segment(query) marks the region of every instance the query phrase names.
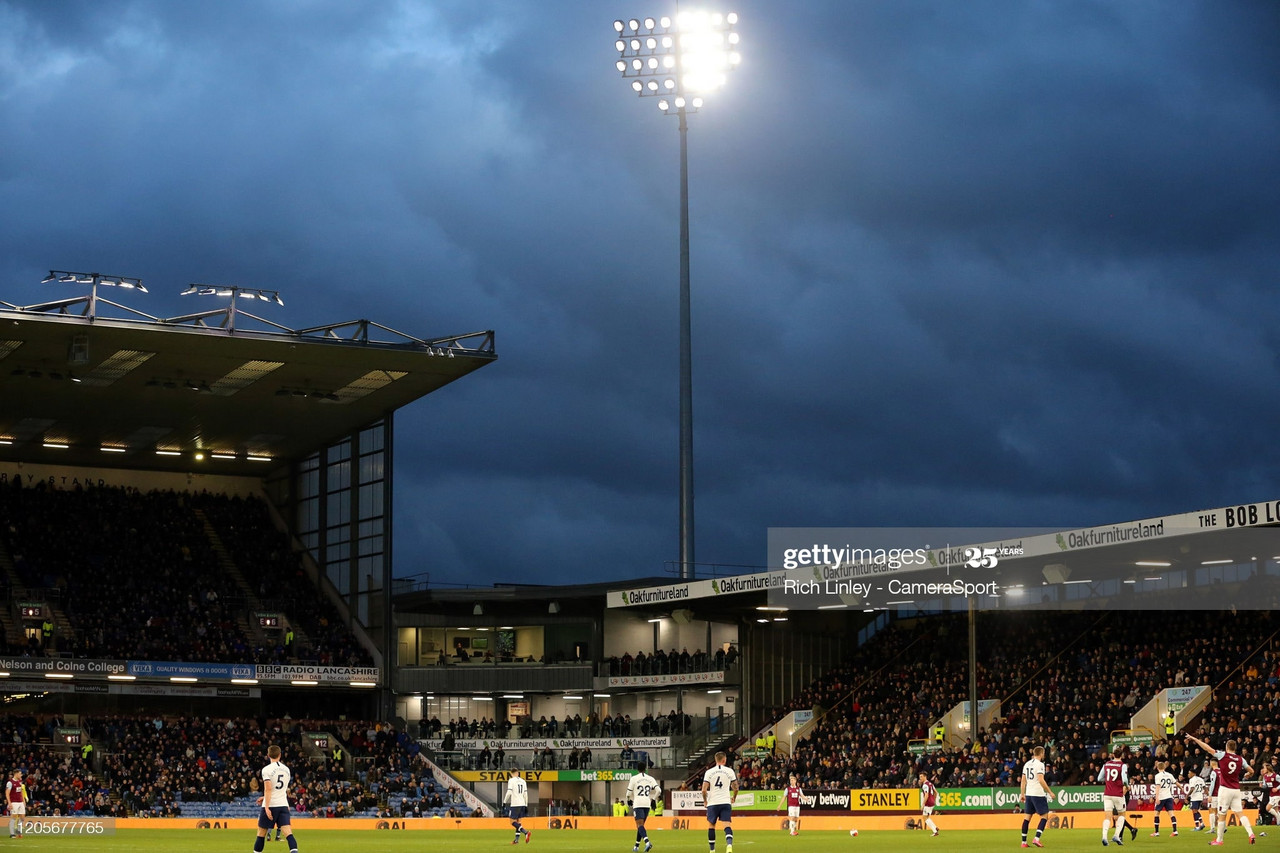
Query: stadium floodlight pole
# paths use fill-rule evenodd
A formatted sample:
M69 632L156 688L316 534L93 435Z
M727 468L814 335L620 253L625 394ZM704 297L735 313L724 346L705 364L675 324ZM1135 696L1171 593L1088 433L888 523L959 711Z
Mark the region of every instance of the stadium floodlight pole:
M96 318L96 311L99 300L97 288L101 285L136 290L143 293L148 293L140 278L96 273L87 273L51 270L41 283L65 283L91 286L83 315L92 321ZM80 299L71 299L36 307L45 310L60 306L64 308L80 301ZM119 308L129 309L103 298L101 301Z
M167 322L199 321L218 315L223 316L222 328L234 333L238 298L255 299L274 303L283 307L284 303L278 291L234 286L199 284L191 284L179 294L184 297L190 295L230 297L226 308L172 319ZM277 325L247 312L240 312L256 320L271 325Z
M977 655L976 651L977 633L977 596L972 594L968 597L968 649L969 681L968 685L969 717L969 730L968 734L974 744L978 743L977 736L980 722L977 683Z
M678 117L680 140L680 275L679 298L680 327L679 504L679 578L692 579L695 575L690 278L687 124L687 115L698 111L703 105L703 95L713 92L725 84L728 72L740 62L736 13L721 14L702 11L679 12L674 22L670 17L614 20L615 46L620 56L614 65L640 97L658 96L658 107L664 114Z

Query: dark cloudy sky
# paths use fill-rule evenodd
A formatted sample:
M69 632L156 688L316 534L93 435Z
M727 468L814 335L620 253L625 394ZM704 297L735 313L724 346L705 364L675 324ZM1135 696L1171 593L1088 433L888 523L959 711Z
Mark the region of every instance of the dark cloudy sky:
M1083 526L1280 496L1280 2L1236 0L739 2L742 66L690 125L698 562L760 565L769 526ZM142 276L153 292L129 302L160 317L193 310L175 294L192 280L280 289L287 304L269 317L294 328L366 317L419 336L496 329L500 361L402 412L397 420L396 572L469 582L602 580L663 573L677 556L676 509L678 135L675 121L632 93L614 69L612 18L672 12L673 6L636 0L177 2L170 0L0 0L0 299L25 305L53 297L38 281L50 267Z

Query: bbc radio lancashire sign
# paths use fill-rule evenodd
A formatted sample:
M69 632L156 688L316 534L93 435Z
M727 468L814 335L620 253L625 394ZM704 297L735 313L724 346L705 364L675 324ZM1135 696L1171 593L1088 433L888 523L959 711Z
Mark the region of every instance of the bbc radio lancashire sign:
M378 683L381 670L377 667L352 667L305 665L259 665L254 667L255 673L254 677L261 681L291 682L296 681L314 681L322 683L342 683L357 682Z

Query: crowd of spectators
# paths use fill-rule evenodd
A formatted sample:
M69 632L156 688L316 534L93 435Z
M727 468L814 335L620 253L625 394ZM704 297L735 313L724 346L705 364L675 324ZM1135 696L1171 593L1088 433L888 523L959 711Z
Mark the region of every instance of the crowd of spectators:
M268 664L294 659L323 664L367 666L372 658L340 620L335 609L303 572L299 559L288 547L288 537L275 529L262 500L105 486L56 489L43 482L24 487L19 477L0 488L0 545L10 556L19 581L29 588L46 590L71 621L72 630L44 638L38 631L19 646L5 639L7 653L143 660L176 660ZM262 644L245 631L250 597L223 568L205 528L205 518L215 527L248 584L257 584L256 595L305 631L308 642L289 649L283 630Z
M301 811L311 811L331 803L335 787L346 781L343 769L332 762L311 762L302 750L298 731L282 721L267 723L252 720L117 716L87 719L82 722L101 754L103 782L120 793L129 812L134 814L191 801L229 803L261 792L258 774L264 764L267 745L279 742L283 751L282 761L293 769L298 779L294 792Z
M372 815L394 803L391 794L405 795L406 785L379 785L381 779L399 780L416 766L417 744L389 724L367 722L274 720L141 716L83 717L77 722L91 748L57 747L56 730L64 724L59 717L0 716L0 760L5 767L23 769L31 799L31 813L45 815L91 814L103 816L180 816L185 804L253 801L261 793L259 775L269 743L279 744L295 778L290 794L296 811L318 817ZM308 754L303 747L303 733L307 730L324 730L342 740L327 754ZM428 780L422 788L430 795L437 783ZM353 760L350 767L342 760L345 749Z
M292 551L290 537L275 527L266 504L261 499L199 493L189 498L194 506L202 510L227 546L234 545L235 559L264 609L285 613L290 623L306 634L306 648L284 649L282 644L275 651L281 656L288 654L323 665L371 666L371 657L344 626L333 603L319 593L302 568L300 556Z
M248 646L225 602L234 601L237 592L205 542L202 525L176 493L144 493L125 488L60 489L10 486L0 489L0 516L6 520L0 532L19 578L28 586L55 590L76 631L55 637L56 652L80 657L220 660L246 655Z
M530 715L523 716L513 723L507 720L452 718L444 724L435 716L422 722L423 737L438 739L449 738L520 739L565 737L578 738L653 736L680 734L691 730L693 720L688 714L679 713L673 709L667 714L648 714L638 721L633 721L629 714L599 715L593 711L585 718L576 713L559 721L554 714L549 718L543 714L536 721Z
M1132 715L1165 687L1206 684L1215 688L1215 701L1197 723L1201 736L1220 746L1229 735L1237 738L1247 759L1270 759L1280 735L1273 721L1280 693L1280 653L1265 646L1278 627L1267 611L1184 614L1150 612L986 614L979 616L978 697L1002 699L1001 715L972 739L950 736L944 748L919 750L930 738L932 724L969 695L964 617L941 616L900 623L879 633L843 665L829 672L774 715L801 708L817 708L818 724L788 755L752 756L739 763L744 786L778 788L792 771L809 787L848 788L914 786L919 771L926 771L942 786L1015 785L1032 746L1047 745L1049 780L1055 784L1092 784L1114 731L1127 728ZM1169 760L1174 773L1199 771L1204 756L1188 754L1180 737L1134 753L1135 779L1151 778L1156 758Z
M30 795L30 814L165 817L180 816L185 804L254 801L261 792L259 777L269 743L278 743L294 775L291 797L295 811L319 817L339 817L375 813L387 807L391 793L406 791L404 784L379 786L380 779L399 779L416 766L417 744L385 723L336 721L332 722L121 715L79 718L75 725L87 736L83 747L65 747L58 742L57 730L65 725L57 715L34 717L8 713L0 718L0 766L22 770ZM327 755L304 752L302 736L305 730L326 731L342 740ZM350 767L341 759L345 750L353 760ZM436 783L428 780L424 789L432 792Z
M419 778L416 774L406 773L382 773L379 786L385 798L379 812L379 817L422 817L435 813L448 817L483 816L478 810L468 812L461 790L455 786L443 786L430 777Z
M80 716L69 727L83 732L85 746L64 746L57 737L65 722L57 715L0 715L0 766L22 770L30 797L29 814L134 817L179 817L194 804L253 804L261 793L259 776L270 743L282 746L282 761L294 771L290 795L294 812L314 817L383 816L482 816L466 805L460 788L441 784L423 772L418 743L391 724L370 721L176 717L148 715ZM304 748L306 732L325 732L338 739L327 752Z
M353 757L369 759L364 763L382 773L406 773L414 768L416 759L421 750L419 742L403 729L398 730L391 724L370 721L355 723L344 721L330 722L308 722L301 724L304 729L332 731L349 748Z
M604 661L607 676L629 676L675 674L727 670L736 664L739 654L736 646L730 644L727 650L722 646L713 653L708 653L699 648L692 655L686 647L679 652L674 648L668 653L660 649L650 654L640 651L633 655L628 651L620 657L612 656Z
M21 770L30 796L29 813L62 816L77 812L105 815L114 814L107 785L93 774L79 751L56 750L52 747L57 729L63 725L63 720L55 715L32 716L19 714L0 715L0 767L4 767L6 778L15 770Z

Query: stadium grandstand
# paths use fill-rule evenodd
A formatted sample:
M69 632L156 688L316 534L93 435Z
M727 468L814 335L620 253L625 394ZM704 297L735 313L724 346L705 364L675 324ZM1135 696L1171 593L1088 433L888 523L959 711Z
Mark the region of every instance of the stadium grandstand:
M1191 730L1220 743L1235 735L1252 757L1272 756L1280 658L1272 616L1280 586L1276 504L1250 504L1083 530L1044 532L978 545L1006 555L993 566L972 568L954 562L964 548L930 548L922 565L883 572L864 598L837 595L812 599L784 590L786 580L815 575L781 570L703 580L641 579L630 584L421 590L397 596L399 683L409 726L417 726L426 749L478 794L497 798L503 768L532 767L559 790L584 767L624 768L640 752L669 789L694 786L715 750L728 750L749 789L777 792L793 771L807 788L839 791L890 789L907 797L923 770L941 787L995 792L1017 792L1018 775L1034 744L1048 747L1052 783L1088 789L1103 759L1118 744L1130 744L1136 790L1149 783L1159 758L1180 778L1206 770L1205 758L1176 735ZM883 600L891 577L930 593L910 602ZM988 595L959 594L944 578L949 573L965 582L984 581ZM857 566L835 566L832 580L858 575ZM1123 530L1148 530L1144 541L1124 541ZM589 800L598 803L617 792L597 786ZM966 716L974 696L979 713L973 730ZM1173 737L1162 727L1165 712L1174 712Z
M315 816L474 813L478 801L435 778L396 715L392 676L392 507L394 412L497 358L492 331L419 339L366 319L295 331L250 312L255 300L281 301L272 291L192 286L223 301L223 308L161 319L105 297L146 291L139 279L52 270L46 282L80 288L86 294L25 307L0 301L0 581L3 660L0 664L0 760L25 772L34 814L256 816L256 778L267 742L280 742L298 771L300 806Z
M904 542L925 557L917 566L844 561L677 582L668 576L562 586L397 584L392 559L394 412L495 360L493 332L419 339L364 320L294 331L237 308L238 290L223 309L164 320L100 298L97 289L141 282L54 271L51 278L90 288L88 296L29 306L0 305L0 626L5 650L0 668L0 760L25 772L34 812L213 819L253 816L264 745L281 743L305 815L385 817L492 816L511 768L527 770L536 815L607 815L640 764L662 779L672 811L689 813L698 777L718 749L729 753L746 789L775 792L793 772L809 790L909 792L923 771L950 797L984 789L993 810L1036 745L1047 747L1050 782L1072 790L1089 788L1106 753L1127 744L1137 786L1148 784L1160 759L1183 781L1206 766L1178 735L1189 730L1219 745L1232 736L1250 761L1273 760L1279 679L1280 503L1247 504L1080 530L1037 532L956 548Z

